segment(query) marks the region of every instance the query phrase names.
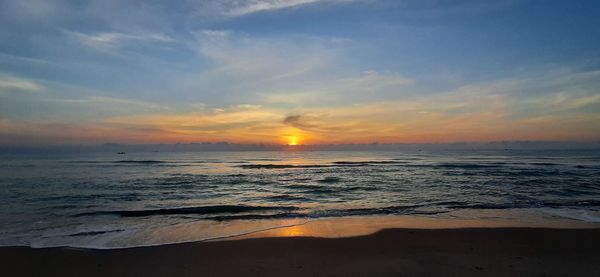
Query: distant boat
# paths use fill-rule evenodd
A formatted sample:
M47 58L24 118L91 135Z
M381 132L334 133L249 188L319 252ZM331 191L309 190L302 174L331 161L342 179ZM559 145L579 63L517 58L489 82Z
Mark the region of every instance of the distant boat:
M118 152L117 154L121 155L126 154L126 152Z

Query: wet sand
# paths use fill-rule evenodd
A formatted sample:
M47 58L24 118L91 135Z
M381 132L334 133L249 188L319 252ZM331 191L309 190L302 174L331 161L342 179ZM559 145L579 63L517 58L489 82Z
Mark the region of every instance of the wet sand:
M187 243L160 246L104 250L65 248L32 249L27 247L0 247L0 276L600 276L600 229L493 228L463 228L459 229L388 229L369 235L346 238L282 237Z

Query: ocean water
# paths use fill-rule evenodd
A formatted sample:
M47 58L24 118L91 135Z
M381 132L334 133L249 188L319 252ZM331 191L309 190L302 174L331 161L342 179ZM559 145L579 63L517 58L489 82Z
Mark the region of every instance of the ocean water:
M0 245L111 247L127 247L213 238L322 218L354 216L391 215L442 216L456 211L501 210L515 209L543 211L553 216L600 223L600 151L482 150L456 151L368 152L339 151L215 152L128 153L121 156L115 153L98 153L1 155L0 163Z

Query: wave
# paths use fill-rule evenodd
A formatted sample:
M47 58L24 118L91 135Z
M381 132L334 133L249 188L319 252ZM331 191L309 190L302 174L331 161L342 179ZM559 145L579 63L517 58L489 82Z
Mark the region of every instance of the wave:
M409 162L397 161L336 161L329 164L305 164L301 165L283 164L249 164L239 165L238 167L249 169L277 169L300 168L316 168L339 167L355 167L375 165L379 164L383 164L394 165L394 164L401 165L406 164Z
M237 166L242 168L249 169L279 169L298 168L316 168L329 167L329 165L296 165L276 164L246 164Z
M342 209L319 210L307 213L293 212L286 212L270 214L252 214L220 215L205 217L205 220L225 221L230 220L249 220L280 219L303 218L321 218L334 217L357 216L384 215L388 215L392 214L403 215L409 214L414 215L432 215L447 212L444 211L416 210L424 205L407 205L405 206L394 206L375 208Z
M502 165L496 164L481 164L461 163L438 163L430 166L435 167L448 168L469 169L490 168L495 168L502 167Z
M581 169L592 169L596 170L600 169L600 165L578 165L574 166L574 168Z
M283 194L281 195L277 195L266 197L270 200L277 201L309 201L312 200L305 197L296 196L287 194Z
M103 211L99 211L80 213L73 216L77 217L82 216L107 215L117 215L123 217L140 217L160 215L174 215L197 214L203 215L212 214L222 214L227 213L231 214L252 212L281 211L289 211L298 210L299 208L291 206L257 206L235 205L218 205L214 206L209 206L189 207L165 209L141 210L125 210Z
M220 221L237 220L258 220L304 218L315 218L382 215L434 215L448 212L452 210L473 209L477 210L502 209L536 208L557 209L569 209L585 207L595 207L600 206L600 201L588 200L584 201L557 203L553 202L535 203L469 203L457 201L439 202L414 205L403 205L367 208L309 210L293 206L261 206L225 205L190 207L168 209L100 211L81 213L73 216L114 215L124 217L141 217L175 215L202 215L196 219ZM267 197L273 201L306 201L311 199L284 194ZM123 230L83 232L68 235L71 236L91 236L111 232L118 232ZM560 216L583 220L594 220L595 215L582 214L576 215L560 215ZM333 192L322 188L318 193Z
M112 164L136 164L141 165L164 164L175 164L179 165L192 164L203 164L207 161L187 161L183 160L179 161L152 160L113 160L107 161L99 160L93 161L95 160L84 160L82 161L65 161L65 163L76 164L95 164L100 165L105 164L103 165Z
M542 202L540 206L543 207L600 207L600 200L578 200L580 201L560 202L549 202L551 201L546 202Z
M231 215L224 215L210 216L203 218L206 220L222 221L235 220L259 220L272 219L303 218L310 217L306 214L298 213L276 213L274 214L253 214Z
M553 208L576 207L600 207L600 201L594 200L582 200L578 201L555 202L551 201L535 201L525 202L503 203L475 203L453 202L445 202L432 204L431 206L442 206L451 209L502 209L529 208Z
M288 185L284 187L288 188L302 190L308 190L325 188L327 187L319 185L301 184L291 184L293 185Z
M170 163L172 162L157 160L118 160L120 161L115 161L112 163L127 164L161 164Z
M340 209L318 210L305 212L302 208L291 206L254 206L232 205L219 205L215 206L206 206L166 209L144 210L130 210L98 211L75 214L74 217L104 215L115 215L123 217L141 217L165 215L188 215L192 214L201 215L205 215L200 219L221 221L230 220L249 220L270 219L293 218L311 218L374 215L399 214L436 214L446 211L420 210L416 210L427 205L411 205L370 208ZM112 231L87 232L83 232L70 235L71 236L83 236L96 235L106 232L116 232L122 230L110 230ZM296 196L282 195L280 196L272 196L284 200L295 200Z
M325 183L334 183L342 181L340 180L342 179L338 177L334 177L328 176L330 177L326 177L322 179L318 180L318 182Z
M529 164L529 165L546 166L558 166L562 164L559 164L555 163L539 162L532 162L527 164Z
M320 187L319 187L305 191L305 193L314 194L333 194L342 192L338 189L334 188Z
M396 214L400 215L403 214L424 215L437 214L447 212L443 210L427 210L419 209L428 206L426 205L400 205L398 206L391 206L371 208L340 209L338 210L324 210L313 214L322 217L327 217L350 216L373 215L385 215Z
M520 208L524 205L510 204L511 203L503 204L482 203L478 204L465 204L447 205L443 205L447 208L452 209L478 209L482 210L495 209L507 209L516 208Z
M600 222L600 213L596 212L594 213L590 211L574 209L539 209L544 213L555 216L583 221L596 223Z
M392 161L337 161L332 163L332 164L341 165L363 165L382 164L405 164L409 162L394 160L390 160Z
M65 161L65 163L87 164L117 164L151 164L168 163L172 163L168 161L156 160L126 160L106 161L99 160L93 161L89 161L83 160L85 161Z
M90 231L80 232L68 235L69 237L88 236L94 236L108 233L121 232L126 230L124 229L114 229L116 230L98 231Z

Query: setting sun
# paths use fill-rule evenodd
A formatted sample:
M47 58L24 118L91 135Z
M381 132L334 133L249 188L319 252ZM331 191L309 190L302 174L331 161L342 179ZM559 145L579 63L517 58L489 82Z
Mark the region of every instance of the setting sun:
M288 139L288 145L293 146L299 145L298 144L299 140L297 136L290 136L286 139Z

